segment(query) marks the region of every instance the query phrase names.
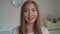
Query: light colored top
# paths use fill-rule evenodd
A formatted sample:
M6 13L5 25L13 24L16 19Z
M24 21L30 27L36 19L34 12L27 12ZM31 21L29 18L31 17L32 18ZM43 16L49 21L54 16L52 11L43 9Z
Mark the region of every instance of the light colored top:
M41 27L42 31L42 34L49 34L48 29L44 27ZM17 29L19 28L15 28L12 30L12 34L18 34L18 30ZM34 34L34 32L29 32L31 33L27 33L30 34Z

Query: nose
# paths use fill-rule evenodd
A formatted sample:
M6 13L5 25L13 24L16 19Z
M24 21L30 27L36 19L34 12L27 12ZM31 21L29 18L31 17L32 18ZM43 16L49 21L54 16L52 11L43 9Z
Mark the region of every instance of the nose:
M29 13L29 17L33 16L32 15L32 11L30 9Z

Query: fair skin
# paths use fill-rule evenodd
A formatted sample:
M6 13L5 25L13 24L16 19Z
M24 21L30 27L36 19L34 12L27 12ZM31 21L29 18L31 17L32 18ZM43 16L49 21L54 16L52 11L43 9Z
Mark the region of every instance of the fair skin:
M25 20L27 23L27 28L28 32L33 32L34 30L33 29L34 23L37 18L37 11L35 5L32 3L30 3L25 6L24 15Z

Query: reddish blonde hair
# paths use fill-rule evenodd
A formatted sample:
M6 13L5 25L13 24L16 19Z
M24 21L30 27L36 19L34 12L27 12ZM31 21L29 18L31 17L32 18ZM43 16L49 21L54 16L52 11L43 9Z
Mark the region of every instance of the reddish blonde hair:
M22 5L20 18L20 23L21 25L19 27L19 32L17 33L22 34L27 34L27 32L26 21L24 19L24 14L23 16L24 12L25 9L24 9L26 5L30 4L28 3L33 3L35 6L37 10L37 18L34 24L34 34L42 34L41 27L40 18L40 14L38 9L38 5L33 1L27 1Z

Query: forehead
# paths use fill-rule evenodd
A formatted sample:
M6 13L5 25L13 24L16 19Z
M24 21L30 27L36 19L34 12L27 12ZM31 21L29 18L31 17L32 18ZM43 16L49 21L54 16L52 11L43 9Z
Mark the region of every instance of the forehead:
M35 4L33 3L27 3L25 6L25 8L36 8Z

